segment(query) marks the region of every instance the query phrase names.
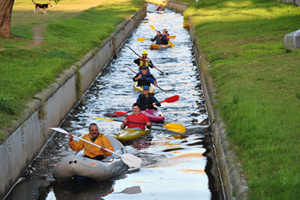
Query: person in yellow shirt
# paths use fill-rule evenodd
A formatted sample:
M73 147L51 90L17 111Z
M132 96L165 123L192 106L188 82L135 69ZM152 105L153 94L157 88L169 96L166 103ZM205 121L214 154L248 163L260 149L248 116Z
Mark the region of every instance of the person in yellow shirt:
M98 131L98 127L97 124L93 123L89 125L89 134L82 136L82 139L92 142L102 147L100 148L80 140L77 142L73 140L73 134L69 132L69 145L71 149L75 151L79 151L85 148L84 153L84 157L90 158L92 159L101 160L107 157L112 155L112 153L105 150L105 148L114 151L114 149L111 143L108 138Z

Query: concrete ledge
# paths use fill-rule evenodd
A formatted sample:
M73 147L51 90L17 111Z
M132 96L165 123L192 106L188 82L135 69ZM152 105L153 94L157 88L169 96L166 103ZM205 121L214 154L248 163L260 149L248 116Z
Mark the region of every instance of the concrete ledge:
M82 95L112 56L115 56L117 50L122 44L125 39L146 15L146 6L142 6L144 7L117 26L117 30L108 38L103 41L102 44L90 51L79 61L70 66L70 68L64 71L57 80L35 96L33 100L28 103L27 107L18 121L13 121L13 126L11 130L4 132L4 135L9 135L9 138L4 141L0 146L0 156L1 160L0 165L0 198L1 200L38 153L49 137L54 132L48 127L57 127L69 112L79 101L78 97Z
M222 120L217 109L213 107L216 103L214 97L216 94L216 90L214 86L213 80L210 76L210 65L201 54L201 49L197 41L199 40L196 34L195 29L192 24L192 18L193 17L189 16L189 22L190 32L193 39L194 45L194 49L196 57L198 63L198 67L200 74L202 87L206 101L206 105L209 113L210 121L211 126L213 135L214 142L216 149L217 157L221 174L226 199L231 199L236 200L247 199L248 189L247 183L243 176L241 168L237 160L236 154L230 150L230 144L226 137L226 128L225 124Z

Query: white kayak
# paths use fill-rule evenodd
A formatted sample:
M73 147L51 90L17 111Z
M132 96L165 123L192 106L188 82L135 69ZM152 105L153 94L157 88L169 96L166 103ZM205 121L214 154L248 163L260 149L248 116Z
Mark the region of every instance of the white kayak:
M59 163L56 166L53 170L52 173L55 180L62 181L68 180L73 177L81 177L88 178L96 180L105 180L116 176L125 172L129 167L123 162L121 158L114 155L109 158L104 159L100 161L83 157L80 155L73 155L64 159ZM114 151L120 154L124 154L125 150L124 146L116 139L110 136L105 135L111 142L114 148Z

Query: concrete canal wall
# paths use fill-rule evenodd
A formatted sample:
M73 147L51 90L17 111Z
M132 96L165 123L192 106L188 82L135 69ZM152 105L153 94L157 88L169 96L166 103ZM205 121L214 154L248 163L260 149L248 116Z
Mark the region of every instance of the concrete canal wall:
M70 68L64 71L54 84L53 82L49 87L38 94L35 97L28 105L28 109L25 110L21 120L15 121L13 129L6 134L11 135L0 146L0 198L1 200L35 157L53 132L49 127L57 127L62 121L73 107L78 103L79 99L102 69L105 65L116 53L116 51L130 33L140 22L146 15L146 6L145 6L121 24L117 26L117 30L99 46L89 52L84 58L70 66Z
M189 28L191 36L193 40L194 46L194 50L196 57L201 80L202 87L206 102L207 109L209 114L210 121L213 137L213 142L215 146L216 155L221 178L225 194L225 198L228 200L237 200L246 199L248 187L236 158L236 154L230 150L230 144L226 138L226 126L218 113L218 109L212 107L216 104L216 100L213 98L216 94L214 86L213 79L209 75L210 65L207 61L201 54L201 48L197 42L198 40L195 29L192 25L192 18L193 17L189 16ZM187 8L187 4L182 3L173 1L155 0L147 0L148 2L153 3L158 5L161 4L170 9L180 8L177 11L184 12ZM176 46L176 41L174 41L174 42Z

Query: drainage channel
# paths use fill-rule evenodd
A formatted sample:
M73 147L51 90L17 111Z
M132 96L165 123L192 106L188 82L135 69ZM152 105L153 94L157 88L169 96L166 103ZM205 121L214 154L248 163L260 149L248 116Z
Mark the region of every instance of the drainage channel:
M75 153L68 147L68 137L59 133L55 133L26 171L24 178L13 189L6 199L73 199L184 199L224 199L221 185L218 175L210 129L208 125L208 116L193 49L193 44L188 31L183 28L183 15L167 10L163 13L148 12L147 16L126 40L114 59L109 62L100 73L84 96L82 103L73 109L61 125L62 128L79 136L88 133L88 125L93 122L97 123L102 134L114 136L119 130L120 122L113 122L91 118L96 117L108 118L108 113L119 111L129 111L140 93L133 89L133 73L122 65L126 65L137 72L139 67L132 62L138 57L130 50L130 48L140 53L144 50L148 50L148 56L157 67L169 75L164 75L155 69L150 69L161 88L168 91L164 92L156 87L155 97L160 101L175 95L180 95L179 100L173 103L165 103L158 109L165 115L165 123L179 123L186 127L186 133L176 133L165 129L153 130L147 135L125 146L128 152L141 158L143 162L140 170L136 172L123 174L110 180L95 182L58 182L53 180L51 171L59 161ZM154 50L149 48L152 43L149 38L153 38L157 34L150 26L151 24L158 30L167 29L172 36L176 35L176 39L171 40L175 46L171 48ZM147 9L154 12L155 6L150 4ZM142 42L138 42L136 38L147 38ZM126 117L118 117L119 120Z

